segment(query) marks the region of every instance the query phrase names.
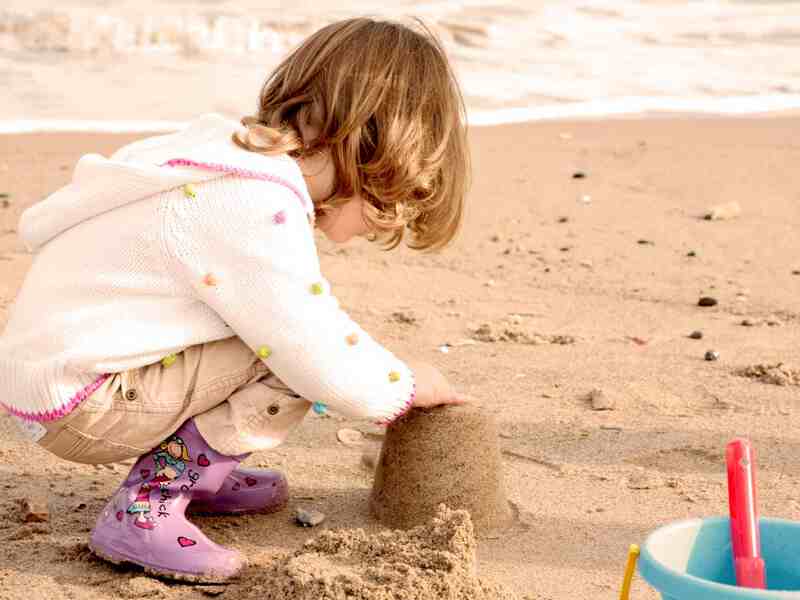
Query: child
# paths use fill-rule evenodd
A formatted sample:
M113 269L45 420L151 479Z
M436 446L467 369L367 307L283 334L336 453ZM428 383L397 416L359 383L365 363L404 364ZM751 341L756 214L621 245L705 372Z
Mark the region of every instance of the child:
M465 402L431 365L405 363L380 346L342 311L321 274L313 234L314 225L336 243L364 234L394 247L408 234L412 248L439 248L451 240L460 224L468 171L463 100L441 47L426 29L360 18L336 23L313 34L274 71L263 87L257 114L238 123L208 114L177 133L144 139L121 148L108 159L91 153L78 162L71 183L23 213L18 231L36 257L19 292L0 343L2 403L44 448L66 460L96 464L140 457L100 515L89 539L93 552L113 562L132 562L156 574L183 579L212 581L230 578L242 568L242 556L211 541L183 516L190 503L195 512L228 513L278 510L287 501L287 483L281 473L238 468L250 452L277 447L312 407L388 424L411 407Z

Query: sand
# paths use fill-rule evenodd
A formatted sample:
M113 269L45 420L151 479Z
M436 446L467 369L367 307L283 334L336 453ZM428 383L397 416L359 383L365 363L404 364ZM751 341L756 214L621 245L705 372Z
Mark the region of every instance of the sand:
M406 600L514 600L518 597L494 583L482 579L476 575L476 541L469 512L462 510L452 511L440 504L434 516L424 524L408 530L387 530L371 535L360 529L329 530L306 542L302 548L287 556L276 559L265 569L251 569L243 578L246 582L230 590L231 597L256 600L337 600L344 598L355 600L391 600L399 598Z
M477 541L477 575L537 600L616 599L630 542L641 542L649 531L670 520L726 513L724 446L734 435L749 435L758 453L760 507L763 515L800 519L800 415L796 385L778 385L738 374L742 368L781 365L781 373L796 373L800 366L800 242L796 233L800 224L800 119L678 119L570 121L473 130L475 180L464 229L457 244L442 255L384 254L363 240L338 248L320 241L322 266L344 306L368 330L400 355L433 361L465 391L478 397L495 413L509 499L519 507L519 521L511 532ZM10 420L0 416L0 597L4 600L141 598L238 600L245 588L167 584L93 559L84 550L95 516L124 475L125 466L96 467L66 463L18 440ZM293 496L286 510L274 515L196 519L211 538L244 552L257 574L326 528L382 530L368 508L373 473L361 465L361 454L380 443L368 435L359 447L338 443L335 432L345 427L373 432L366 423L337 416L310 415L283 447L250 456L246 465L281 467L289 478ZM30 262L14 231L20 210L65 182L78 155L91 151L109 152L130 138L106 135L0 136L0 193L8 193L9 207L0 209L0 324ZM51 511L48 523L23 523L17 500L45 493ZM296 505L323 511L328 518L319 529L298 528L290 518ZM713 206L738 200L742 213L732 220L703 220ZM635 600L655 600L657 594L636 576L631 596ZM593 410L588 394L600 389L614 409ZM484 323L491 332L517 331L493 342L475 339ZM698 307L701 295L718 298L716 307ZM703 360L707 350L719 351L719 361ZM702 340L688 338L692 330L703 330ZM566 335L573 343L551 343Z
M493 413L476 401L468 405L413 409L388 428L376 468L370 503L371 512L383 524L389 527L406 529L424 524L437 513L439 504L443 503L452 508L468 510L476 534L483 536L505 529L513 523L513 510L506 497L505 475L499 449L499 437Z

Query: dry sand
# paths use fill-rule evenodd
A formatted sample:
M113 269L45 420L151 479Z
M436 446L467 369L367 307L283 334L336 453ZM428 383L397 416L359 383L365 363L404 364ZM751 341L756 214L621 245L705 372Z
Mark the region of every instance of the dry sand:
M340 248L320 242L324 269L341 301L361 324L401 355L430 360L492 409L498 422L509 499L520 509L514 529L477 542L478 575L534 599L611 599L617 596L628 546L662 523L686 517L725 514L724 444L735 435L750 435L758 452L760 506L763 515L800 519L800 434L795 375L800 367L800 266L800 118L738 120L687 118L547 123L473 130L475 179L465 228L458 243L443 255L384 254L362 240ZM242 598L244 583L221 588L167 584L90 558L84 546L96 514L123 475L124 465L94 467L66 463L16 439L11 421L0 416L0 599L29 600L41 598ZM372 472L361 465L362 452L375 452L373 436L358 447L338 443L335 432L345 427L372 431L361 421L312 414L282 448L252 456L246 463L285 469L294 492L288 510L273 515L197 519L212 538L246 553L255 581L281 556L298 551L317 531L294 526L290 511L299 504L328 514L322 528L362 528L370 535L381 529L368 510ZM65 182L80 153L112 151L130 137L104 135L0 136L0 194L0 252L0 321L31 262L13 231L21 210ZM17 501L47 493L51 519L45 524L22 524ZM742 215L732 220L708 221L701 218L713 205L739 201ZM636 600L657 598L637 576L631 595ZM588 394L599 388L611 410L593 410ZM700 296L716 296L717 306L698 307ZM703 360L707 349L719 352L718 361ZM704 331L701 341L687 337L694 330Z

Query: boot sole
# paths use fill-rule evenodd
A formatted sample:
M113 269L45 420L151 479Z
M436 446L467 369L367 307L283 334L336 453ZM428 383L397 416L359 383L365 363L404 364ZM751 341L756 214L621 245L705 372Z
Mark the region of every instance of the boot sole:
M131 558L124 555L98 549L90 540L88 545L89 549L99 557L115 565L132 564L143 568L144 572L150 575L194 583L225 583L238 578L239 572L230 575L200 574L186 572L165 570Z

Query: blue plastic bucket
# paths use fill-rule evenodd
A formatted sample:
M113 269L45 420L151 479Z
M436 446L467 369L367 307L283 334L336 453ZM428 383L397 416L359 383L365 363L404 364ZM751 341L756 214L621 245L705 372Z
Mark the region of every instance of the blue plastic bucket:
M729 520L726 516L675 522L660 528L651 533L642 545L638 567L641 576L660 593L664 600L732 600L755 599L787 599L800 600L800 523L780 519L760 518L759 522L762 556L765 562L768 591L736 587L731 548Z

